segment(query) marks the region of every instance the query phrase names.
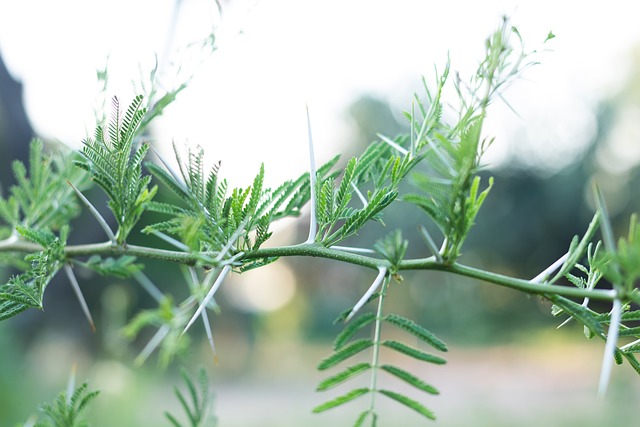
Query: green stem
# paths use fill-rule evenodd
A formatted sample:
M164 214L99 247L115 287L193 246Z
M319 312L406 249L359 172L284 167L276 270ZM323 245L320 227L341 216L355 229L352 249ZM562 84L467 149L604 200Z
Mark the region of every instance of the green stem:
M370 397L369 412L375 421L375 401L377 390L377 375L379 367L379 358L381 327L383 319L382 316L382 311L388 283L389 283L389 276L387 275L383 280L377 308L373 342L374 342L371 367Z
M447 264L436 261L434 257L427 258L404 260L397 266L397 270L432 270L445 271L455 274L480 280L531 294L546 295L552 294L575 298L589 298L597 300L614 301L614 294L609 290L580 289L575 287L533 283L527 280L515 278L483 270L457 263ZM133 245L114 245L110 242L94 244L72 245L65 247L65 254L70 258L95 255L117 256L128 255L144 258L155 259L187 265L195 265L202 254L214 258L216 254L203 254L176 251ZM275 257L290 257L295 256L324 258L375 269L382 267L390 267L389 261L381 259L325 247L315 243L304 243L298 245L264 248L243 255L239 260L248 260ZM0 252L31 253L42 251L42 247L37 244L9 238L0 242Z

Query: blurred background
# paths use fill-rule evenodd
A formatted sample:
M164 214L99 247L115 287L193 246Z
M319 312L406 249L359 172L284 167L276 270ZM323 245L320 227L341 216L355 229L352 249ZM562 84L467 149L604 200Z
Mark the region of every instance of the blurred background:
M526 72L504 95L517 114L500 101L491 106L485 132L497 138L486 157L486 175L495 176L495 185L466 244L462 262L517 277L533 277L565 252L572 237L584 231L594 211L589 196L594 178L603 189L618 234L625 233L630 213L639 211L640 109L640 30L626 1L566 3L542 1L346 1L324 0L221 1L222 15L213 1L194 0L28 1L0 3L0 187L4 196L13 181L10 162L26 158L29 139L35 136L77 149L116 94L124 105L151 84L168 91L190 78L189 86L153 125L149 137L160 152L171 158L171 142L203 146L209 162L222 161L222 172L232 187L249 185L263 161L270 187L304 172L307 164L306 104L310 110L318 163L343 152L342 162L362 151L378 132L392 136L409 131L401 113L410 109L413 92L421 93L422 75L431 83L435 64L441 70L450 54L452 69L468 77L482 57L484 39L499 25L502 15L509 15L530 49L539 49L550 30L558 36L534 58L542 63ZM627 364L616 369L610 395L602 402L594 401L603 343L586 341L575 324L555 331L561 320L551 317L548 303L509 290L438 273L407 273L389 300L387 309L415 319L451 344L445 367L416 366L412 369L441 390L441 396L426 400L444 426L608 425L630 418L640 395L640 381ZM310 409L328 398L313 391L321 376L314 370L318 360L328 353L338 328L331 323L338 313L358 300L373 279L372 272L316 259L284 259L267 267L228 279L217 298L223 313L211 319L220 363L215 365L203 332L194 328L191 345L182 362L192 370L205 365L213 383L221 426L350 425L361 408L357 402L325 415L310 415ZM178 409L171 388L178 380L174 367L160 373L153 358L140 368L132 363L154 330L129 343L120 330L137 310L153 307L153 301L134 283L88 275L79 278L99 330L91 334L69 285L60 276L47 289L44 312L29 311L0 324L0 426L23 423L43 401L51 401L64 386L74 363L80 379L103 391L92 411L93 426L169 425L161 411ZM349 243L365 247L398 226L406 236L415 236L416 223L431 226L421 212L397 206L386 215L387 230L374 224ZM181 271L173 266L150 262L145 271L163 291L183 297L187 288ZM271 245L304 241L306 217L277 225ZM83 215L74 225L73 242L105 240L89 215ZM397 425L420 425L421 419L390 403ZM411 239L408 257L424 255L423 244ZM217 50L210 56L202 46L214 30ZM109 70L106 87L95 70ZM149 75L157 62L159 78L152 82ZM13 272L5 268L0 273L5 281ZM97 192L89 197L97 203L102 196Z

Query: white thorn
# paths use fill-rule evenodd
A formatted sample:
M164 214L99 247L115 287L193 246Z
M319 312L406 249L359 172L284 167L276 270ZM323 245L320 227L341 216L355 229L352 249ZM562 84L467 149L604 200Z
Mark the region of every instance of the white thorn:
M84 195L69 181L67 182L73 189L77 195L89 210L94 217L96 219L107 235L112 243L115 244L116 242L116 238L106 221L98 211Z
M191 326L213 297L231 268L231 265L225 265L215 282L205 297L200 304L198 308L188 323L185 327L182 334L186 333ZM215 270L211 270L205 279L205 286L212 280Z
M375 292L382 282L387 272L387 267L378 267L379 272L376 278L370 287L356 304L346 318L345 323L349 321L366 303L370 296Z
M315 240L315 236L317 232L316 202L316 169L312 133L310 119L309 109L307 105L306 109L308 130L309 157L310 165L310 205L311 209L309 229L309 234L305 243L313 243Z
M334 245L336 246L331 246L331 249L342 250L340 251L359 253L367 253L371 254L376 253L375 250L370 249L366 248L350 247L342 246Z
M611 318L608 330L600 376L598 390L598 395L601 399L606 393L611 374L612 367L614 363L614 358L620 325L622 306L621 300L617 298L614 299L611 314Z
M191 248L183 243L163 233L156 230L151 230L151 233L162 240L185 252L190 252Z
M420 234L423 239L431 251L434 255L437 261L441 263L443 260L442 256L435 243L430 235L428 231L423 225L419 227Z
M409 152L398 144L389 138L379 133L375 134L384 142L391 146L393 148L398 151L403 155L405 156L410 153Z
M64 269L66 274L77 297L83 312L93 332L97 331L96 330L95 325L88 307L85 299L73 272L71 268L68 264L65 264Z
M207 337L208 340L214 356L214 361L217 366L218 362L218 359L215 344L214 342L210 324L206 310L202 310L201 317L203 321Z
M570 254L568 252L565 254L548 267L543 271L535 277L530 280L531 283L539 283L543 282L547 279L549 275L562 266Z
M364 208L365 208L368 206L368 202L362 193L352 181L351 184L351 185L355 192L358 197L362 203Z
M170 327L165 324L158 330L136 358L134 363L139 366L143 364L149 356L158 346L170 331Z
M150 295L156 302L161 303L165 296L154 284L145 274L140 271L133 272L133 276L140 284Z

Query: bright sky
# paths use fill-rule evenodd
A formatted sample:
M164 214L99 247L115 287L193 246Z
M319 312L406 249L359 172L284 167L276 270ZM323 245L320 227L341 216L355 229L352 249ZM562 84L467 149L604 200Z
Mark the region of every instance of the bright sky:
M356 95L372 92L389 100L399 112L409 109L412 92L419 89L421 75L431 76L434 63L442 67L449 50L453 69L471 73L481 56L484 39L497 27L503 14L510 15L531 49L538 47L551 29L557 36L550 47L554 50L540 57L542 64L525 75L506 95L521 117L498 105L490 114L486 132L498 138L488 160L497 164L505 158L509 136L526 125L528 139L538 141L531 155L549 164L561 164L576 155L577 144L589 137L594 128L593 104L624 81L628 53L640 39L637 14L626 1L533 1L319 0L266 0L249 2L236 1L226 6L218 33L220 49L197 70L191 85L157 124L155 137L167 147L172 142L203 145L210 161L222 160L222 174L231 178L231 186L248 184L264 160L268 181L272 186L305 170L308 162L305 105L309 105L318 161L328 159L348 142L351 130L345 111ZM152 65L155 52L162 56L175 5L174 0L48 1L24 0L0 3L0 49L12 74L24 82L26 106L36 131L45 138L56 139L77 147L85 136L93 133L93 110L98 104L95 71L109 56L110 78L109 96L118 95L124 105L133 97L131 82ZM212 0L183 0L171 52L206 36L218 20ZM161 81L170 86L173 80L165 76Z

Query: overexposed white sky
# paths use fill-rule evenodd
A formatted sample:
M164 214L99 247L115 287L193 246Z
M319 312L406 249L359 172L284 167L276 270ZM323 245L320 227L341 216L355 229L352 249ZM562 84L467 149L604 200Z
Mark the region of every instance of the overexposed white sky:
M155 138L167 147L172 142L203 145L210 161L222 160L222 174L230 178L232 187L249 183L263 160L270 186L305 171L308 163L305 106L309 105L318 160L327 160L348 143L351 130L344 111L357 95L371 92L390 101L399 112L410 108L412 92L420 88L421 75L432 76L434 63L442 68L450 51L452 68L466 74L473 71L482 54L484 39L499 25L502 14L510 16L531 49L539 47L550 30L558 35L548 47L553 50L538 57L543 63L531 70L505 94L520 116L497 104L489 114L486 132L498 138L487 161L497 164L504 160L514 131L526 127L527 139L537 141L530 154L551 165L567 163L594 129L593 105L627 77L628 53L640 40L640 28L633 3L621 0L569 2L545 0L532 1L322 0L260 0L227 2L220 22L212 0L183 0L169 57L188 70L194 65L186 60L184 46L207 36L214 24L218 26L219 49L197 69L191 85L157 123ZM174 13L175 0L120 0L102 1L75 0L0 2L0 49L10 72L24 83L26 107L38 135L79 147L83 138L93 133L94 108L100 105L95 70L108 61L111 81L108 96L118 95L124 105L133 97L132 81L151 68L156 53L162 58ZM168 65L160 82L168 87L180 81L172 76L176 66Z

